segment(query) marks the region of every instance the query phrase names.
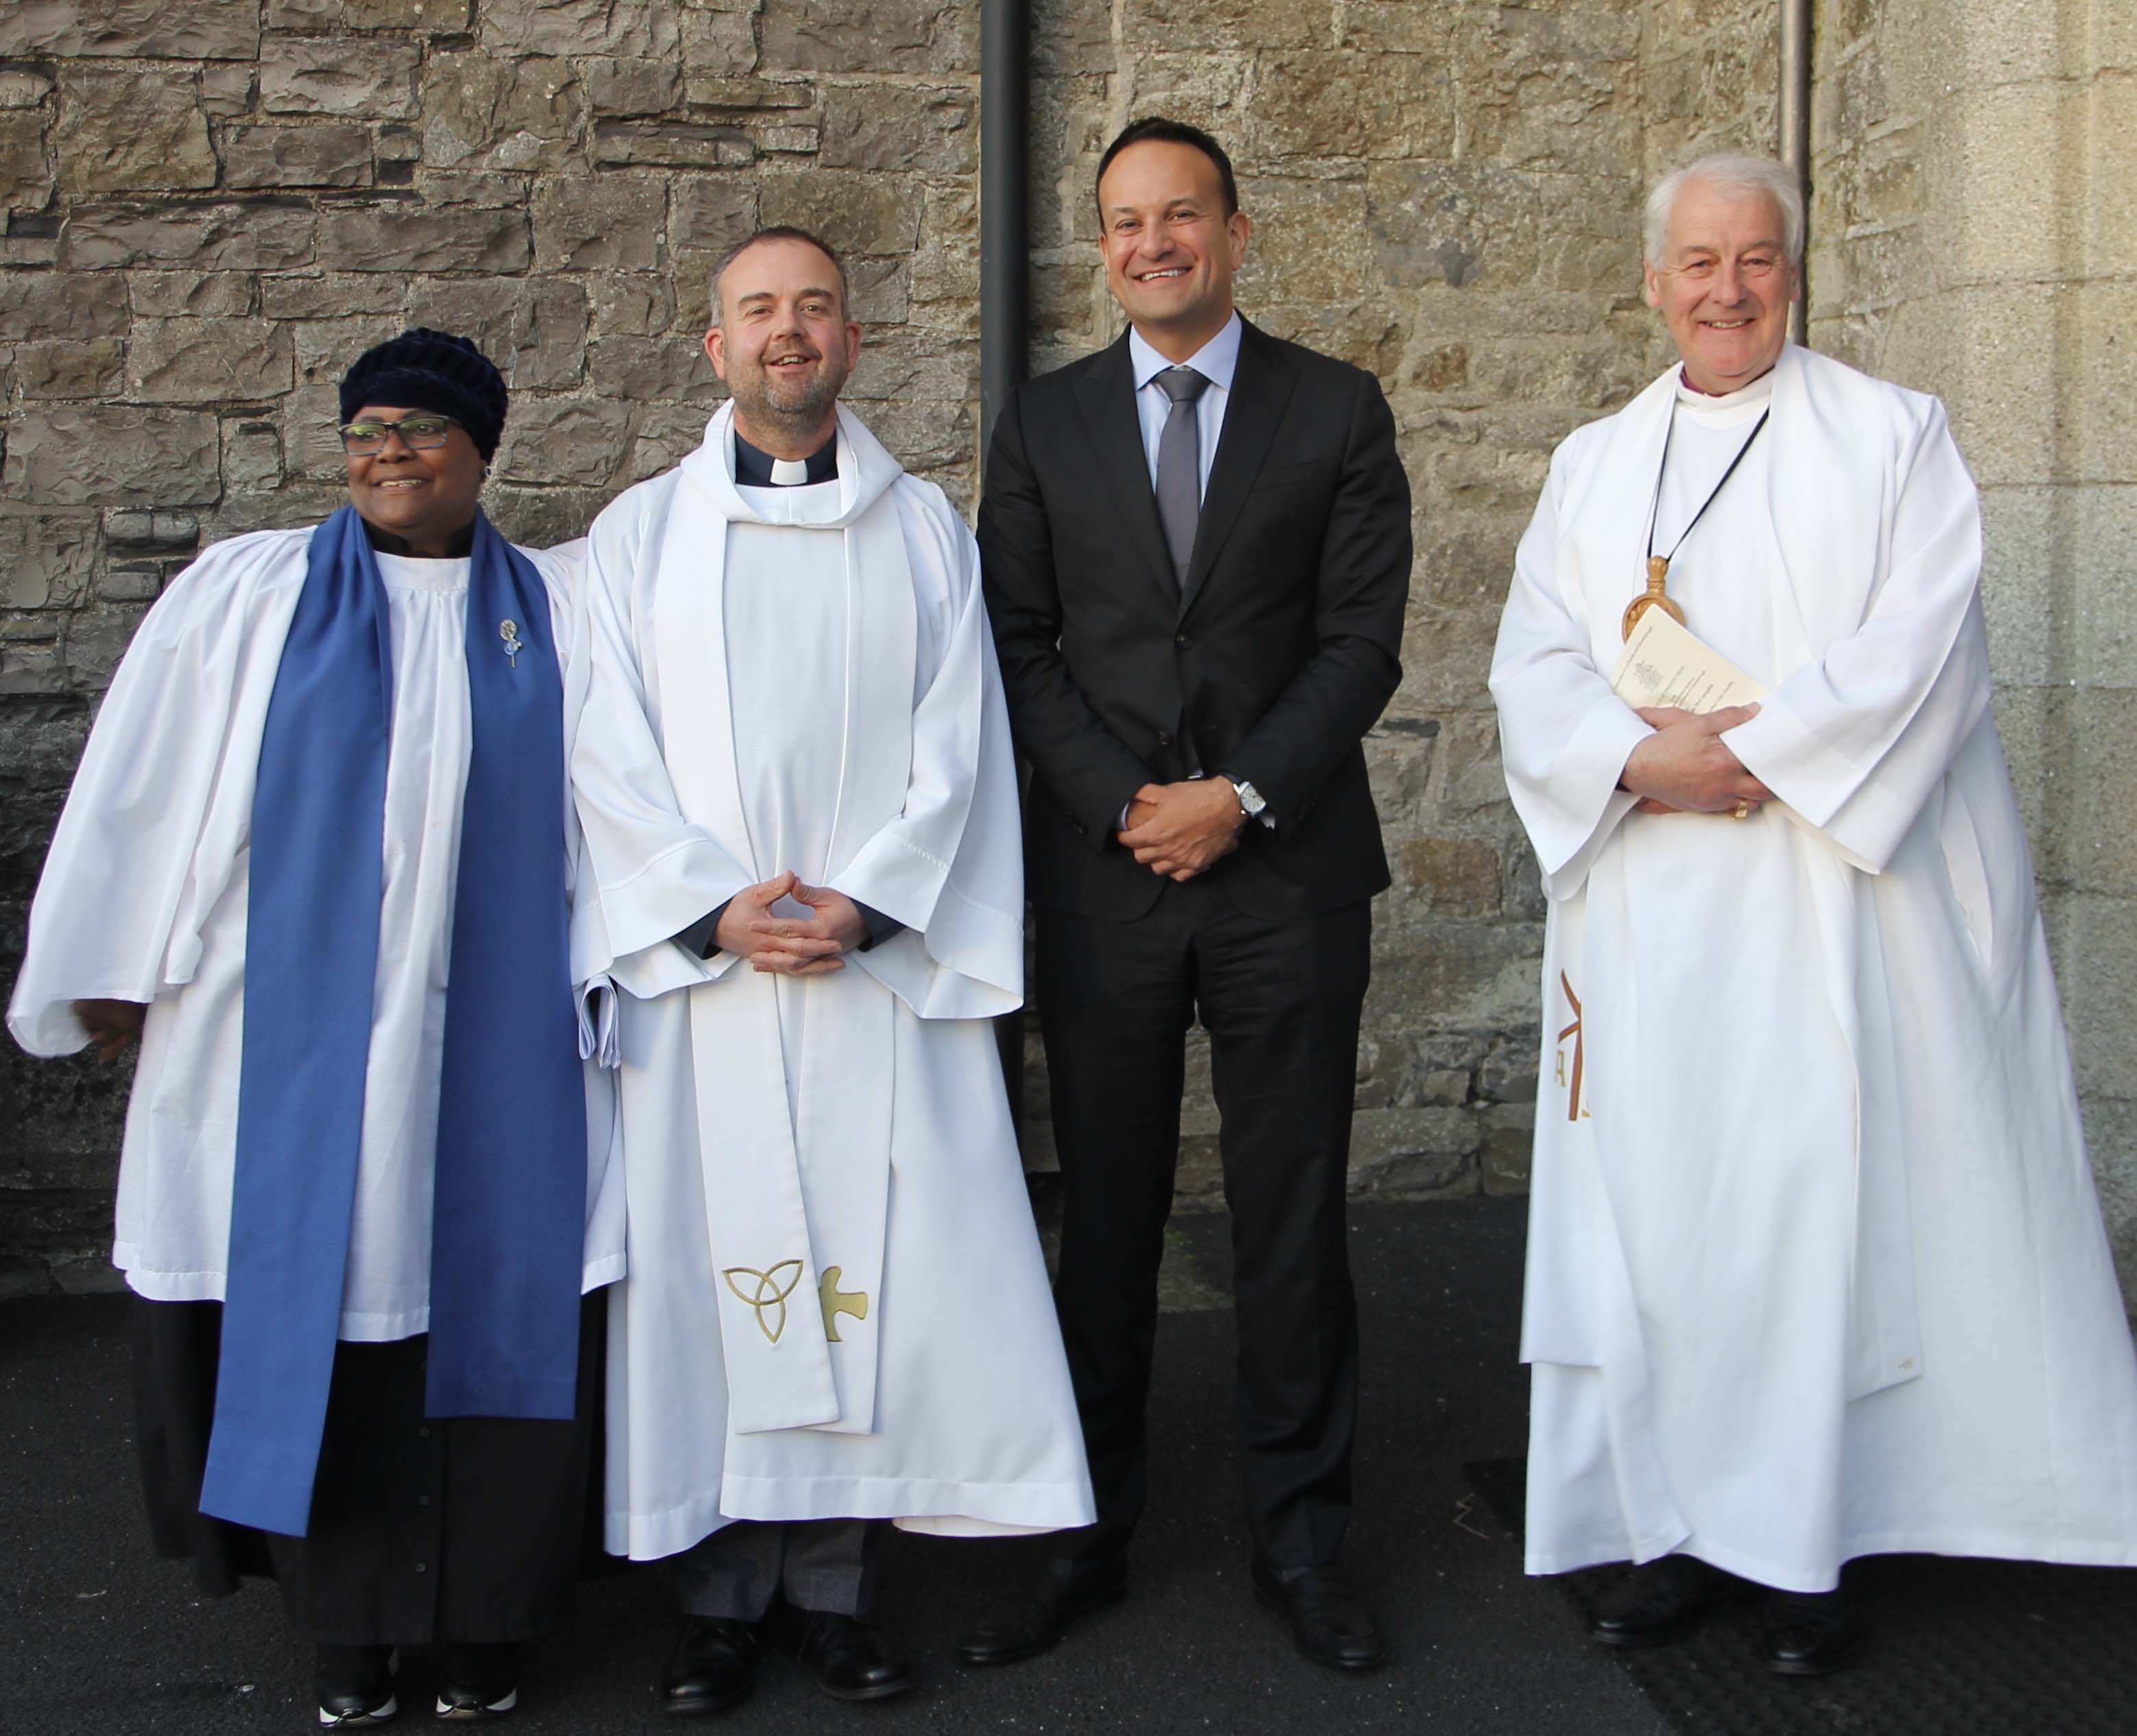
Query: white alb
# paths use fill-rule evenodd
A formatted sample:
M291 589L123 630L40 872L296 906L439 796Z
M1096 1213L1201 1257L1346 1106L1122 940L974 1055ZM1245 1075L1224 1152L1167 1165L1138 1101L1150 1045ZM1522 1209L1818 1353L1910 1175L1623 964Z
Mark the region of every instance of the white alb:
M1511 794L1540 858L1550 899L1523 1357L1533 1367L1526 1565L1536 1573L1682 1551L1774 1588L1826 1590L1852 1556L1916 1551L2100 1563L2137 1563L2137 1365L2093 1186L2025 837L1990 708L1977 496L1936 402L1792 346L1770 375L1771 423L1672 563L1669 583L1694 632L1772 690L1758 716L1723 739L1786 805L1751 817L1638 814L1616 780L1646 727L1609 689L1625 605L1643 586L1648 516L1672 411L1677 417L1657 547L1666 550L1755 420L1757 392L1702 406L1668 376L1560 445L1519 556L1492 672Z

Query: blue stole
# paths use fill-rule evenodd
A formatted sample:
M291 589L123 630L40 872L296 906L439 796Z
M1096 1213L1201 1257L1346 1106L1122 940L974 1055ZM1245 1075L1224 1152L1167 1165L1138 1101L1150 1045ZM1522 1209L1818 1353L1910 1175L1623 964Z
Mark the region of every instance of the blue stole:
M306 1534L339 1323L363 1117L383 873L383 809L392 717L392 644L383 586L360 518L344 506L317 529L265 720L252 817L242 1047L231 1233L215 1413L199 1510L212 1516L292 1536ZM586 1179L585 1110L567 945L562 679L544 586L531 563L477 516L467 602L466 653L473 727L454 905L434 1185L426 1413L569 1419L574 1413Z

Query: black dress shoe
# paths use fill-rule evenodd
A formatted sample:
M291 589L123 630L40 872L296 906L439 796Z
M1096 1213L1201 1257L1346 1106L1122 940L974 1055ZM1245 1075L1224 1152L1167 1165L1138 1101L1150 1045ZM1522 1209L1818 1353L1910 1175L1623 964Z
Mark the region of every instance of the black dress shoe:
M761 1646L757 1625L736 1619L720 1617L691 1617L664 1669L663 1709L674 1715L710 1715L729 1711L747 1699L752 1689Z
M1673 1554L1635 1567L1599 1603L1589 1626L1591 1636L1602 1643L1623 1649L1643 1649L1674 1642L1691 1632L1701 1616L1719 1600L1730 1583L1728 1577L1697 1558Z
M387 1721L398 1712L392 1674L397 1655L388 1646L338 1646L321 1644L315 1648L315 1684L319 1724L327 1727L356 1727Z
M1837 1591L1818 1595L1773 1592L1768 1600L1762 1653L1768 1667L1778 1674L1802 1676L1823 1675L1841 1670L1857 1660L1867 1642L1867 1631L1843 1594Z
M1384 1640L1363 1598L1335 1567L1281 1569L1257 1556L1252 1563L1252 1576L1258 1601L1288 1617L1297 1651L1313 1661L1346 1670L1364 1670L1379 1667L1387 1661Z
M854 1617L830 1612L801 1611L799 1656L812 1670L818 1685L830 1697L845 1701L867 1701L888 1698L909 1691L914 1685L907 1663L871 1623Z
M502 1717L515 1709L518 1647L514 1643L456 1643L445 1646L443 1660L444 1680L436 1695L435 1711L439 1718L453 1721L482 1721Z
M1122 1597L1127 1588L1127 1559L1122 1554L1087 1558L1059 1557L1050 1562L1037 1583L991 1610L980 1626L961 1640L957 1652L962 1663L976 1665L1000 1665L1023 1660L1052 1648L1074 1622Z

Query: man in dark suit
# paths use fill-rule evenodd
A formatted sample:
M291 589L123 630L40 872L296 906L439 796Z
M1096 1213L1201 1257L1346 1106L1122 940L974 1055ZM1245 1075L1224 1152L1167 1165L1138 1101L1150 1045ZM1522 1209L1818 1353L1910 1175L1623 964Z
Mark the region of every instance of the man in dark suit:
M986 589L1016 738L1034 774L1027 805L1027 885L1037 912L1038 992L1065 1204L1057 1296L1100 1515L1029 1593L995 1612L960 1648L968 1663L1006 1662L1049 1646L1068 1624L1126 1588L1126 1549L1145 1500L1145 1423L1163 1228L1172 1199L1187 1028L1198 1017L1210 1034L1235 1262L1239 1403L1258 1595L1288 1617L1299 1649L1324 1664L1363 1670L1384 1661L1373 1617L1335 1565L1350 1506L1359 1344L1346 1244L1345 1185L1361 1007L1369 975L1369 900L1390 881L1360 742L1396 687L1411 552L1409 492L1390 411L1372 376L1259 331L1237 315L1231 289L1251 233L1222 147L1196 128L1150 119L1127 127L1102 159L1097 193L1108 284L1132 328L1106 350L1025 385L998 419L979 521Z

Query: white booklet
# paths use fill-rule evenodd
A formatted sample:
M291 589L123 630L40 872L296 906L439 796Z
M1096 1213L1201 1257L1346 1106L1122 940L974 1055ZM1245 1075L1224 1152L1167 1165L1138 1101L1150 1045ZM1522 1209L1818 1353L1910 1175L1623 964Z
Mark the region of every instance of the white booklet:
M1705 644L1662 607L1648 608L1634 628L1610 681L1614 692L1634 708L1667 707L1701 714L1728 707L1750 703L1763 698L1769 689Z
M1659 606L1646 610L1626 644L1611 681L1613 690L1632 708L1673 708L1699 714L1763 700L1769 688L1730 662ZM1806 831L1819 838L1850 864L1869 873L1878 870L1823 834L1779 799L1769 805Z

